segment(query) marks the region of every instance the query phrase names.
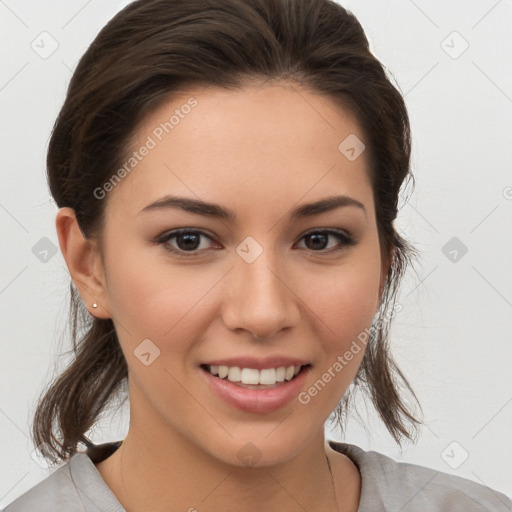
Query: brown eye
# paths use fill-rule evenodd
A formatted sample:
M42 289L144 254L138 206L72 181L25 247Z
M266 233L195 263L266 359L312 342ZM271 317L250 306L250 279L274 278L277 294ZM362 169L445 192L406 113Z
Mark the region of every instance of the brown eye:
M179 249L187 251L192 250L196 250L200 244L201 235L196 233L185 233L181 234L175 235L176 243Z
M200 248L202 239L213 241L212 237L203 232L198 230L183 229L167 232L157 238L156 242L164 245L165 248L171 252L186 256L194 256L197 252L206 251L205 247ZM173 244L170 240L174 240Z
M325 251L328 252L332 252L346 248L346 247L355 245L355 240L350 236L342 232L330 230L316 230L318 231L311 232L303 236L305 241L306 248L315 252ZM329 240L331 237L338 240L338 247L328 249Z

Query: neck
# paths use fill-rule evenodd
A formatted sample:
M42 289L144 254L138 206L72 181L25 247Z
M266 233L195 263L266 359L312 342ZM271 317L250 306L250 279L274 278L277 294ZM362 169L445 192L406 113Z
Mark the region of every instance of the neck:
M142 443L134 435L134 431L130 431L123 443L110 458L96 466L127 512L150 510L156 512L172 510L235 510L239 512L254 511L254 504L258 503L258 509L290 511L307 510L337 510L336 491L325 453L323 438L318 438L294 458L281 464L267 467L245 467L231 466L210 458L202 452L194 453L194 449L184 449L184 443L164 449L159 445L156 454L153 445Z
M256 503L258 510L302 511L307 510L338 512L356 511L359 500L359 473L350 460L327 447L327 458L323 428L293 456L286 460L264 465L244 466L229 464L202 449L194 442L155 418L150 421L146 416L131 414L129 433L121 445L109 458L95 466L127 512L181 510L185 511L232 510L239 512L254 512Z

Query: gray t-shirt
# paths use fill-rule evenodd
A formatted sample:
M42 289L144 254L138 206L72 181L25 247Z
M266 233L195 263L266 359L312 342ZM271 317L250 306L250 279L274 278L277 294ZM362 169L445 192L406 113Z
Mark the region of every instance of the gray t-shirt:
M330 446L335 450L349 457L360 470L362 485L358 512L448 512L512 512L512 502L507 496L478 483L414 464L399 462L377 452L364 450L352 444L329 441ZM126 512L94 466L112 454L120 446L120 442L93 445L85 452L79 452L45 479L30 489L5 508L3 512Z

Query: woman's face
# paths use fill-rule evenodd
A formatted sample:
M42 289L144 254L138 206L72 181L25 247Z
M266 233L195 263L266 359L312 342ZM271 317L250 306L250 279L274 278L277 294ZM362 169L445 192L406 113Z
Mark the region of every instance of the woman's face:
M147 442L173 438L231 464L271 464L290 459L323 432L323 425L356 374L364 353L366 334L379 305L379 293L386 271L381 261L373 197L363 149L364 136L355 119L326 97L278 82L235 91L196 89L178 96L148 117L140 127L121 180L114 179L105 196L106 206L106 221L102 235L104 290L98 311L112 317L129 370L131 430ZM326 209L303 206L339 196L350 198L342 206ZM269 382L275 384L245 384L230 382L241 378L246 382ZM296 371L289 366L302 367L296 378L288 380ZM218 214L229 210L232 216Z

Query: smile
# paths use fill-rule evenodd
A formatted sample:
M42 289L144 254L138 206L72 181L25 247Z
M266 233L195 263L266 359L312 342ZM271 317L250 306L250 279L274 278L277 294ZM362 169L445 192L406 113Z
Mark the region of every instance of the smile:
M302 365L295 366L291 365L287 367L283 366L275 368L267 368L259 370L254 368L241 368L237 366L230 367L222 365L204 365L204 369L220 379L226 379L233 383L239 383L256 387L260 387L260 385L271 386L286 381L292 380L301 371Z
M244 364L240 361L240 366L233 366L234 361L230 364L200 364L200 371L213 395L229 406L248 413L268 413L277 411L297 399L298 395L305 385L307 377L311 369L311 363L282 365L277 360L271 368L269 363L261 364L251 364L249 360ZM256 368L250 366L261 366Z

